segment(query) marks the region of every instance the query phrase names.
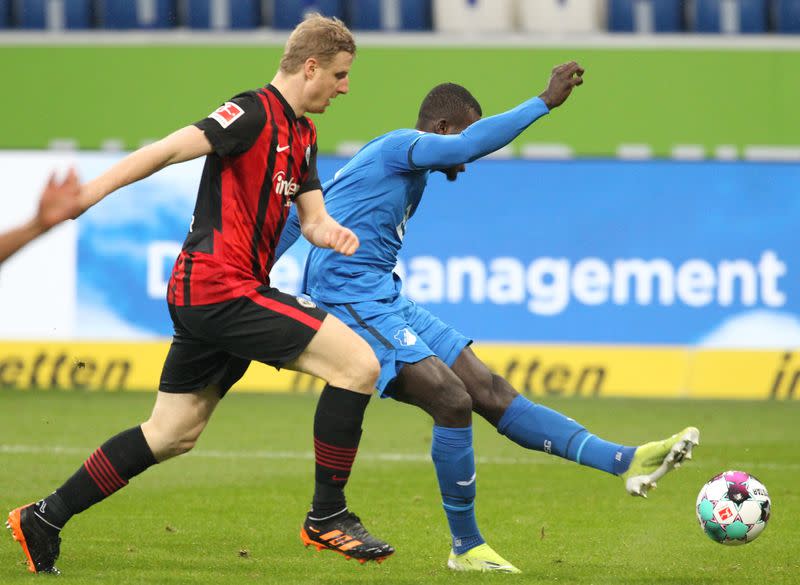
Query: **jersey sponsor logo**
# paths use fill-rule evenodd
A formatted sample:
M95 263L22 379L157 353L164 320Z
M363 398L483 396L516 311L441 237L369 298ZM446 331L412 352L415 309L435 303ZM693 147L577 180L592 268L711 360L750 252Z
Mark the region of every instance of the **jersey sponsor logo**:
M415 344L418 338L407 328L403 328L395 333L394 337L401 345L406 346L411 346Z
M291 177L287 182L285 172L286 171L280 170L273 176L273 187L276 193L276 194L284 196L284 204L286 207L290 207L292 203L292 197L296 194L300 187L300 185Z
M297 296L296 299L299 305L303 307L311 309L312 308L316 308L316 304L310 300L306 298Z
M209 117L217 121L223 129L229 126L244 114L244 110L238 105L232 102L226 102L225 104L210 114Z
M276 152L280 153L285 151L285 150L289 149L289 145L283 146L278 145L276 148Z

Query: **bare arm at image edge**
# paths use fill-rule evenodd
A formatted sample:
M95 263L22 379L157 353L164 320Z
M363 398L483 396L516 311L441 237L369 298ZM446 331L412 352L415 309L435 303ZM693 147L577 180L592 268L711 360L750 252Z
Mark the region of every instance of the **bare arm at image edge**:
M63 182L56 180L55 173L51 175L41 195L36 215L27 222L0 235L0 264L30 242L65 220L76 216L80 211L79 197L80 189L80 184L75 170L71 168Z

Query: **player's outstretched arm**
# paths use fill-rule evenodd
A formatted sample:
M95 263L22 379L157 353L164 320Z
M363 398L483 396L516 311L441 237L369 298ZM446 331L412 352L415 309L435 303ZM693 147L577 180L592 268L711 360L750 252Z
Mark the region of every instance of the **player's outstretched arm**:
M350 230L342 226L332 218L327 212L324 205L322 191L317 189L304 193L296 199L297 214L303 236L313 245L322 248L330 248L342 254L349 256L355 253L359 245L359 241L356 235Z
M202 130L194 126L187 126L154 143L141 148L127 156L104 173L83 186L80 195L81 213L114 191L147 177L169 165L187 161L210 154L213 148Z
M459 134L445 135L430 133L423 134L416 142L411 153L411 162L418 168L440 169L471 162L499 149L508 144L538 119L565 102L571 93L573 88L582 84L584 69L575 61L554 67L547 89L537 97L530 99L509 111L479 120Z
M76 215L79 211L79 201L80 185L76 172L71 168L62 183L57 180L53 172L50 177L41 195L36 215L27 222L20 226L0 235L0 262L5 260L35 238L43 234L56 225Z

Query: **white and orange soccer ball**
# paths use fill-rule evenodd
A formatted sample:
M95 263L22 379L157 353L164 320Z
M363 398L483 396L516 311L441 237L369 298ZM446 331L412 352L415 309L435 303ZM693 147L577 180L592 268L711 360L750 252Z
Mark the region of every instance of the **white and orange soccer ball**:
M771 514L771 502L766 487L755 477L743 471L726 471L710 479L700 490L696 503L696 514L701 527L707 536L716 542L727 545L738 545L750 542L759 536L766 526Z

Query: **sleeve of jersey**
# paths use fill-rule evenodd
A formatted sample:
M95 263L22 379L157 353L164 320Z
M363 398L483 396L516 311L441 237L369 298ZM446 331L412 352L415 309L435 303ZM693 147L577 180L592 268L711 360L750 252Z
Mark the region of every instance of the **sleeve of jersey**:
M293 205L288 216L275 252L275 262L279 259L287 249L291 247L300 236L301 232L299 218L295 207Z
M306 192L314 190L321 190L321 183L318 175L317 166L317 146L315 142L311 148L310 156L308 164L308 170L306 179L302 184L292 200L296 199L300 195Z
M266 124L266 113L259 97L255 92L247 92L236 96L218 108L207 117L193 124L204 132L216 154L222 157L242 154L252 147Z
M427 168L432 169L445 168L474 161L507 145L539 118L550 112L542 99L535 97L506 112L479 120L459 134L453 135L443 135L432 133L424 133L410 147L408 159L413 168Z

